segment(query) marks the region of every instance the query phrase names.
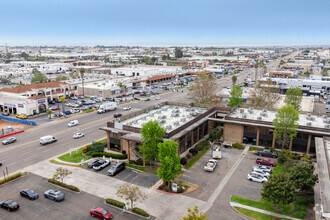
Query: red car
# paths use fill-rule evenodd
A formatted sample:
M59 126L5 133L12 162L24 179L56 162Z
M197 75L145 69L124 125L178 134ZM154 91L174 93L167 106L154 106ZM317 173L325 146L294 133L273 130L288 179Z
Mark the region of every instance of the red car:
M59 110L59 108L54 106L55 107L51 107L50 110L54 111Z
M90 215L93 217L101 219L112 219L112 214L107 210L103 208L99 207L93 207L90 211Z
M271 159L261 158L257 158L256 161L257 164L268 165L274 167L276 163L275 162L270 160Z
M122 116L122 114L120 113L115 113L114 116L114 118L117 118Z

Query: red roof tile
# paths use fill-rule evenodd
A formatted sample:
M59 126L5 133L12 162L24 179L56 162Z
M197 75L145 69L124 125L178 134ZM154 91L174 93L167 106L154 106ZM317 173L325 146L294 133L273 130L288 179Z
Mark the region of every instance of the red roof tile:
M32 89L36 89L51 88L58 88L62 85L67 85L67 83L62 82L58 82L54 81L53 82L49 82L36 84L26 85L19 86L12 88L6 88L0 89L0 91L11 93L24 93L28 91L32 91Z

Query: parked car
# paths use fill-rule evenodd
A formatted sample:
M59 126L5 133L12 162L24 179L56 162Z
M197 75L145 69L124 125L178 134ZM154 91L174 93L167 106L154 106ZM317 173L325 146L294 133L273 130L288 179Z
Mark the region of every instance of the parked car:
M251 172L262 176L267 178L268 179L270 175L269 173L264 171L258 170L253 170L253 172Z
M204 167L204 171L206 171L213 172L215 169L218 163L217 161L213 159L209 159L205 166Z
M256 163L262 165L260 164L264 165L268 165L274 167L276 163L275 162L270 160L271 159L261 158L257 158L256 161Z
M93 169L97 171L101 170L107 166L110 165L110 161L108 160L99 160L95 165L94 163Z
M9 212L14 211L20 208L19 207L19 206L17 202L12 200L5 200L0 202L0 207L9 211Z
M21 190L20 191L20 196L25 197L31 200L35 200L39 198L39 194L34 191L35 190L29 189L23 189Z
M84 137L84 133L75 133L73 137L74 139L78 139L79 138Z
M10 137L2 141L2 144L5 145L13 143L17 141L18 140L14 137Z
M114 116L114 118L117 118L122 116L122 114L120 113L115 113Z
M44 197L57 202L63 201L65 198L65 197L64 193L58 190L50 189L51 190L47 190L44 194Z
M130 110L132 108L130 106L126 106L122 109L125 111Z
M263 149L265 150L259 150L257 154L260 156L270 157L275 158L277 158L278 154L277 156L277 153L267 149Z
M54 106L48 109L54 111L59 110L59 107Z
M134 100L140 100L140 98L134 97Z
M11 114L8 112L3 112L2 115L5 116L9 116Z
M112 214L107 210L103 208L99 207L93 207L90 211L90 215L93 217L101 219L112 219Z
M68 127L72 127L78 125L79 124L78 120L72 120L74 121L70 121L68 124Z
M156 95L155 100L160 100L160 98L161 97L157 96Z
M69 115L73 113L69 110L66 111L64 111L65 115Z
M16 117L22 119L27 119L27 115L23 114L16 114Z
M247 178L248 180L258 182L263 183L268 181L267 178L260 175L253 173L249 173L251 174L248 174Z
M96 164L97 164L100 159L95 159L91 161L87 164L88 167L91 168Z
M259 165L255 166L254 165L252 170L262 170L269 173L272 173L272 169L270 167Z
M126 164L123 162L119 162L115 164L114 164L107 172L109 176L113 176L117 174L123 170L125 169Z

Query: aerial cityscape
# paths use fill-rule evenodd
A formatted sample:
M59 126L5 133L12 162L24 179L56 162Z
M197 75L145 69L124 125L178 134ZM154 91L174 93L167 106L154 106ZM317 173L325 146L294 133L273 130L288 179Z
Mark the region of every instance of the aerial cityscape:
M330 42L329 15L330 2L292 1L261 2L257 1L174 1L160 2L145 0L105 1L75 1L6 0L2 2L0 48L0 220L65 219L96 219L141 220L145 219L174 220L246 220L304 219L311 220L330 219Z

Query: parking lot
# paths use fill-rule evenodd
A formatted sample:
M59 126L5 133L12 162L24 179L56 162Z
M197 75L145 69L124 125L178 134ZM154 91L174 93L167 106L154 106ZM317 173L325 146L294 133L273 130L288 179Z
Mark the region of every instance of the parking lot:
M103 207L110 211L113 215L114 219L145 219L134 215L126 213L116 208L111 207L104 204L104 199L84 192L78 193L74 193L57 187L51 184L47 183L45 178L32 174L28 174L27 176L0 187L0 195L1 201L5 199L11 199L17 201L21 208L14 212L9 212L1 208L0 213L1 219L32 219L30 220L39 219L75 219L73 220L82 219L95 219L90 216L89 212L92 207ZM65 193L65 200L61 202L55 202L48 199L44 198L43 193L49 189L58 189ZM39 198L37 200L31 201L25 198L19 196L19 191L24 188L29 188L33 189L39 194Z
M95 171L91 168L89 168L86 166L83 167L84 169L101 174L102 175L106 175L110 178L114 178L130 183L147 188L150 188L157 183L158 179L159 180L157 175L147 173L127 167L122 171L116 175L114 176L108 176L107 172L109 168L110 170L111 165L106 167L103 170L99 171Z

